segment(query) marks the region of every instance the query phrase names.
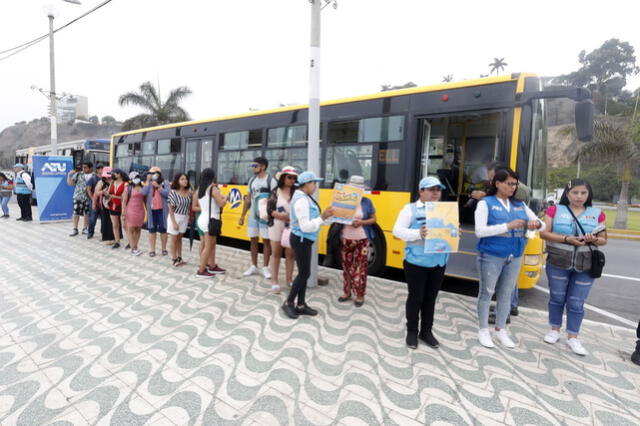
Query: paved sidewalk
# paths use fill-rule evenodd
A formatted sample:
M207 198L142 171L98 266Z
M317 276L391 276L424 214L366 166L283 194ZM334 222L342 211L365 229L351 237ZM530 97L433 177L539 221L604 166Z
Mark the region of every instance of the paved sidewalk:
M81 237L69 238L70 224L19 223L13 219L0 222L0 382L0 425L67 425L100 424L129 425L244 424L387 425L450 424L598 424L617 425L640 424L640 368L629 361L636 330L586 323L581 338L590 355L583 358L573 355L563 342L550 346L541 340L547 329L545 313L524 308L509 329L519 343L515 350L480 348L476 339L475 299L446 293L440 294L434 330L442 345L437 351L423 345L413 352L404 346L404 284L370 278L365 306L337 303L341 282L340 271L322 268L321 273L330 278L330 286L309 290L309 304L320 310L320 315L291 321L278 309L285 295L270 295L270 284L258 276L243 278L241 273L248 265L248 252L219 246L219 264L229 270L224 277L203 280L194 276L198 244L191 254L185 246L187 266L173 269L167 257L136 257ZM143 232L141 248L145 251L147 233Z

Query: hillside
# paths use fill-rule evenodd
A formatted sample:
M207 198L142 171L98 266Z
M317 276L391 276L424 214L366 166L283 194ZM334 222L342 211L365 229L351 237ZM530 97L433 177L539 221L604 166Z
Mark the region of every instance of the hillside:
M0 162L12 161L16 149L50 144L50 121L46 118L32 120L30 123L20 123L6 128L0 132ZM74 140L86 139L108 138L113 134L121 130L121 125L97 125L90 123L76 123L72 124L64 123L59 123L57 128L58 130L58 141L62 142Z

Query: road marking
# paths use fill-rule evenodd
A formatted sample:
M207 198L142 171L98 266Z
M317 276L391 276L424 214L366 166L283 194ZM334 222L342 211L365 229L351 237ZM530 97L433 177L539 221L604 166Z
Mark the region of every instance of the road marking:
M599 314L615 320L619 322L629 326L634 329L637 327L637 323L633 322L608 311L601 309L591 305L585 303L583 308L589 309ZM549 294L549 290L546 288L544 288L537 285L533 288L548 294Z
M607 277L619 279L628 280L639 282L640 282L640 278L624 276L609 274L602 274L603 277Z

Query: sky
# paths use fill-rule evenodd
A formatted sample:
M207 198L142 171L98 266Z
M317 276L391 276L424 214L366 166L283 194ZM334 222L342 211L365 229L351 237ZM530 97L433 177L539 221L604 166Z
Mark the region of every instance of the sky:
M118 107L118 95L135 90L146 80L158 85L163 97L173 88L186 85L194 92L182 104L194 120L309 101L309 41L311 4L306 0L111 0L109 4L55 35L56 91L89 97L89 115L111 115L120 121L142 112L134 107ZM618 38L635 46L639 64L640 34L637 30L640 2L624 0L578 0L522 2L505 1L339 0L337 10L330 6L322 10L321 99L326 100L378 92L383 84L397 85L412 81L419 85L439 84L448 73L456 80L475 78L489 73L489 63L497 56L509 63L504 72L533 72L543 76L564 74L579 69L578 54L583 48L589 52L611 38ZM49 46L47 40L0 63L0 130L15 122L46 116L48 100L31 85L49 89ZM53 3L59 12L54 24L56 28L103 1L83 0L80 6L58 0L0 0L0 52L47 33L49 24L42 6ZM640 76L629 78L629 90L640 86Z

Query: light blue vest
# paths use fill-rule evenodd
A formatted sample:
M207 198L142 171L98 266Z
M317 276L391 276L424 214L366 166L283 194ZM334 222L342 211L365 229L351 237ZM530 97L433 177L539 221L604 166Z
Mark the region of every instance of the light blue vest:
M424 253L424 241L422 239L414 241L406 242L405 251L405 260L409 263L419 266L431 268L437 266L444 266L447 264L449 255L445 253L438 254L434 253ZM427 225L427 229L429 226L429 222L426 217L426 213L424 205L418 209L417 203L410 203L412 215L411 223L409 227L411 229L421 229L422 225Z
M31 194L32 192L27 186L22 178L22 173L27 173L23 171L22 171L18 173L17 172L15 183L14 190L16 194Z
M578 229L572 216L568 209L568 207L560 204L557 207L556 213L553 219L553 223L552 232L570 236L578 235L582 235L582 232ZM600 209L593 207L587 207L581 215L577 217L585 232L590 233L594 228L598 226L598 220L601 213Z
M480 238L477 247L477 251L498 257L505 258L510 256L519 257L523 254L526 244L525 229L519 229L517 230L510 230L502 234L490 237ZM511 208L508 212L499 200L494 196L489 196L484 198L488 208L488 217L487 226L495 225L507 223L517 219L528 221L525 205L520 201L510 200Z
M296 190L292 198L290 206L291 224L291 233L301 238L304 238L312 241L316 241L318 237L319 231L311 233L303 232L300 228L298 219L296 215L294 206L297 200L303 198L307 198L310 210L309 215L310 220L314 219L320 216L320 210L312 198L300 190Z

